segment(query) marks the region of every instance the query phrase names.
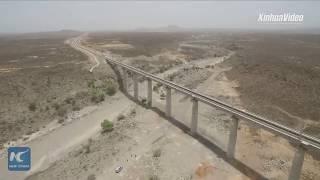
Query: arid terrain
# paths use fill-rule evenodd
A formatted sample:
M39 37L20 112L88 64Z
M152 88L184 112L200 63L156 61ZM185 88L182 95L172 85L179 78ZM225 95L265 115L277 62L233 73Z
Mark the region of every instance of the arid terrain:
M102 97L98 97L101 92L112 80L112 72L106 72L100 73L97 71L92 74L88 70L91 65L86 56L70 47L66 42L67 39L81 34L77 32L62 31L60 32L11 35L0 37L0 95L1 99L0 120L0 147L8 146L8 142L14 143L14 141L23 139L24 141L28 140L31 135L45 128L45 126L53 122L63 123L69 112L74 111L78 111L85 106L98 103Z
M236 55L229 59L227 63L234 68L227 73L229 80L236 80L240 85L237 90L241 95L241 100L246 107L250 110L281 123L304 131L315 136L320 137L319 129L320 125L320 64L319 60L320 52L320 35L290 34L282 34L278 35L270 33L270 34L259 35L247 36L247 41L239 39L234 42L240 47Z
M308 134L319 137L319 96L319 64L318 60L320 43L317 35L263 32L257 33L249 33L229 31L225 32L184 32L179 35L172 36L173 33L158 33L152 37L153 33L148 32L142 39L140 33L98 33L90 35L89 42L90 46L107 54L111 53L113 58L157 75L200 92L207 94L241 109L245 109ZM259 130L245 123L241 125L238 148L239 149L238 158L271 179L285 179L290 168L293 155L293 150L290 144L284 140L265 131ZM199 121L200 131L211 139L223 149L225 149L228 135L230 117L224 113L202 105ZM188 125L190 118L190 114L186 114L186 109L191 108L190 101L182 95L175 93L173 97L175 106L173 115L176 119L184 121ZM309 155L305 163L306 170L303 175L303 179L313 179L319 176L319 172L314 170L319 166L319 154L312 154L312 159ZM165 89L156 83L153 88L159 98L165 94ZM159 52L152 56L143 52L144 48L151 48L150 52ZM270 149L266 155L266 150L261 150L262 147ZM167 48L161 45L171 43ZM158 37L163 35L160 42ZM247 156L254 153L256 156ZM279 151L276 147L282 147Z
M98 33L91 35L90 41L90 45L99 50L105 50L124 58L128 63L146 71L154 73L162 72L170 67L189 62L207 59L214 57L221 57L231 52L236 52L223 63L224 67L231 67L226 73L228 80L237 82L240 86L235 88L240 94L240 98L243 105L246 109L283 124L303 131L319 137L320 118L320 94L319 90L320 66L318 59L320 55L320 36L308 34L262 33L246 33L228 32L222 33L216 32L202 33L198 32L168 33L153 33L149 32L145 33L132 33ZM176 82L186 85L182 76L187 76L190 85L196 86L197 84L189 81L198 81L194 76L201 76L203 82L205 74L210 75L204 67L195 71L188 69L175 73L171 73L168 78ZM215 97L219 99L227 101L224 97Z
M238 108L253 112L275 121L320 138L320 83L320 36L316 35L262 32L250 33L228 31L221 32L99 32L84 34L73 32L48 38L42 37L5 37L0 45L8 49L1 49L1 87L1 125L1 143L7 148L9 141L26 138L24 143L32 147L36 154L34 158L35 168L28 174L6 174L20 180L26 176L28 180L71 179L83 179L87 180L106 179L190 180L221 179L287 179L294 153L294 146L281 137L257 128L246 122L240 121L236 151L236 158L240 163L233 164L228 162L218 149L226 150L230 126L231 115L203 104L199 103L198 132L218 147L213 148L189 135L185 130L173 122L168 120L160 113L144 106L146 98L146 81L140 77L139 86L139 99L141 103L137 104L130 100L133 90L131 77L127 96L117 90L115 69L105 63L104 56L136 67L199 92L216 98ZM174 119L188 127L191 119L191 103L189 97L174 91L172 95L172 115ZM320 178L320 155L316 153L306 154L302 175L303 180L315 180ZM153 83L153 107L164 111L165 101L165 89L161 84ZM42 131L53 122L63 125L29 142L26 135ZM103 133L99 124L106 119L112 126L111 130ZM33 44L19 53L11 49L24 44ZM66 143L65 147L58 148L47 142L53 140L58 145ZM20 131L11 131L19 127Z

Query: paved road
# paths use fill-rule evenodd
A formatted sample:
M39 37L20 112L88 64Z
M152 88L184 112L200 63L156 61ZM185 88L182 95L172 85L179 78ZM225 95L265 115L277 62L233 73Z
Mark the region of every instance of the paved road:
M84 142L99 132L101 123L106 117L111 120L115 119L119 114L131 107L133 103L126 98L122 93L118 93L107 102L104 102L100 105L95 107L94 111L88 114L83 115L80 119L60 127L49 133L39 137L31 141L21 145L22 146L27 146L31 148L31 170L26 172L14 172L8 171L7 157L7 153L0 154L0 180L22 180L31 174L37 171L40 171L46 168L55 161L70 151L75 147ZM99 57L101 54L83 46L80 43L82 37L78 37L68 41L71 46L88 55L90 59L97 63L90 68L90 72L100 65Z
M31 148L31 157L32 155L31 164L31 170L26 172L11 172L7 170L7 154L3 154L0 158L0 180L23 180L27 176L33 172L45 169L52 163L68 152L69 152L76 146L87 141L91 137L98 133L100 129L100 123L107 117L111 120L115 119L118 115L120 113L129 109L133 103L126 98L123 94L119 93L114 96L111 101L105 102L99 106L91 113L81 118L63 126L46 135L40 137L28 143L23 145Z

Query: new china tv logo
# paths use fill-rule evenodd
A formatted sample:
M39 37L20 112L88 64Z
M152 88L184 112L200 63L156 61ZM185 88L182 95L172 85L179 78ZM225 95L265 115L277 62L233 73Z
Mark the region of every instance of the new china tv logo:
M11 171L26 171L30 170L31 166L31 149L28 147L11 147L9 148L8 149L8 170Z

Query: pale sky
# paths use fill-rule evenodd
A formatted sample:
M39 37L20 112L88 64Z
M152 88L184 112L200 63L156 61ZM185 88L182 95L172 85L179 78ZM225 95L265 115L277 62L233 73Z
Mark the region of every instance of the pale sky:
M3 1L0 4L0 32L10 32L8 33L24 32L54 31L64 29L69 29L86 31L103 30L129 30L142 27L161 27L169 25L175 25L188 28L239 28L248 29L279 28L283 29L308 28L320 28L320 2L312 1L300 1L288 2L266 1L262 2L256 1L205 1L201 2L193 1L173 1L175 2L161 1L150 2L126 1L115 2L109 1L79 1L75 2L69 1L64 2L60 1L56 2L50 1L9 2ZM259 13L271 13L275 14L284 13L294 13L304 15L304 23L297 25L264 25L257 23Z

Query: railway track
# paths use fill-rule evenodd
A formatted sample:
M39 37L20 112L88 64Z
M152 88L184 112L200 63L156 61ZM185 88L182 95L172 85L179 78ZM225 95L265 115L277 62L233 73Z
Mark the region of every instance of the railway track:
M166 99L166 112L167 116L171 116L171 89L178 91L192 97L193 104L191 128L191 133L196 133L197 131L198 102L201 102L224 111L233 115L233 123L229 137L227 153L227 157L234 158L235 148L237 137L238 122L241 120L247 121L259 127L271 132L279 135L296 145L297 149L289 175L289 180L295 180L299 179L304 159L305 152L309 150L313 151L320 152L320 139L313 137L302 132L283 125L271 120L262 117L247 111L233 107L212 97L196 92L175 83L163 79L134 67L119 62L106 57L106 61L121 68L123 72L130 72L133 74L134 86L134 92L136 99L138 96L138 81L136 76L141 76L148 80L148 100L149 104L152 104L152 86L151 82L154 81L163 85L167 88ZM125 80L128 73L122 73ZM126 80L122 81L126 84Z

